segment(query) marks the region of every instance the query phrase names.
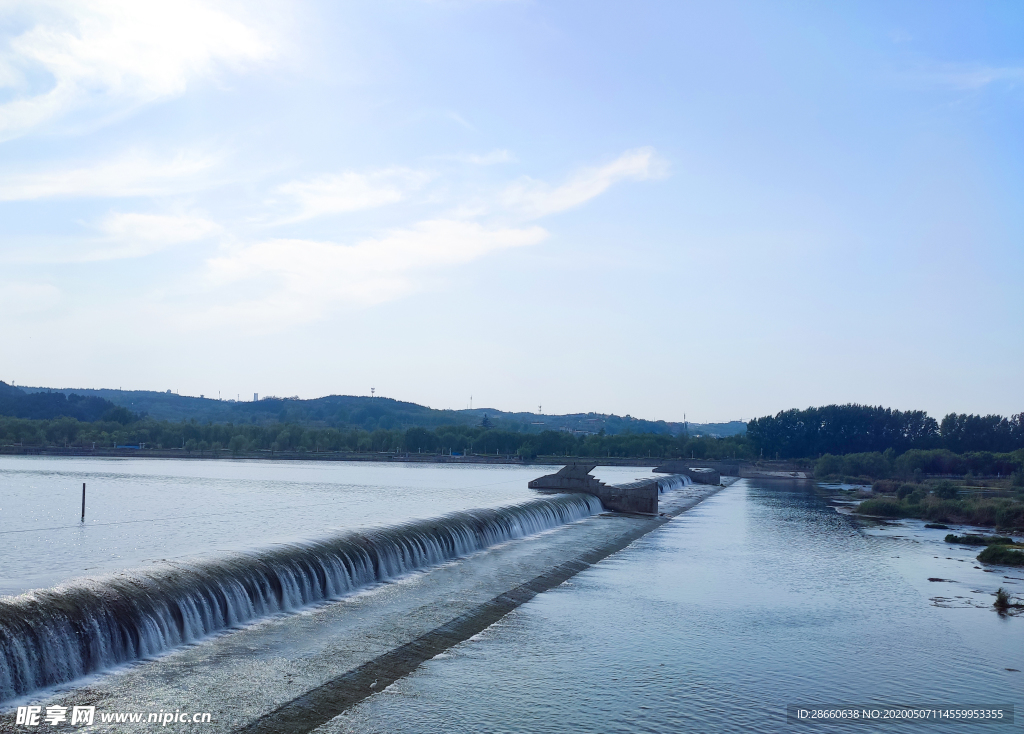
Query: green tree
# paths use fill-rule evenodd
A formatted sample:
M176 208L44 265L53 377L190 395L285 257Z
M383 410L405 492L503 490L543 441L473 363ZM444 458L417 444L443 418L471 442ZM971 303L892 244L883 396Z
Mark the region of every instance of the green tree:
M247 450L249 443L243 435L235 435L230 440L228 447L234 456Z
M829 454L825 454L816 462L814 473L816 477L836 476L842 474L844 463L842 457Z
M421 427L414 427L405 431L403 438L403 448L409 452L426 452L430 453L436 451L438 447L438 441L437 437L433 432Z

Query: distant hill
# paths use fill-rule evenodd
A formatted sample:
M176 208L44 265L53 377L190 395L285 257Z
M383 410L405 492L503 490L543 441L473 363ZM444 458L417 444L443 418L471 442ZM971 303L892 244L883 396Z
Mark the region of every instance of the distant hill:
M691 423L688 424L688 433L693 436L703 436L718 437L722 438L735 435L742 435L746 433L747 427L747 423L743 421L732 421L725 423L709 423L705 424Z
M464 410L438 410L413 403L378 397L332 395L308 400L268 396L256 401L240 401L184 396L169 392L98 389L58 389L26 387L13 389L33 395L46 394L86 396L159 420L177 421L194 419L202 423L266 424L283 422L344 428L358 427L367 430L418 427L433 428L443 425L480 425L485 417L496 428L535 433L547 430L562 430L578 433L650 433L676 435L685 431L683 422L650 421L631 417L594 413L547 415L524 412L508 412L487 408ZM723 424L689 424L690 433L725 436L744 432L745 424L736 421ZM0 415L6 413L0 405Z
M126 423L135 418L130 411L119 407L112 402L94 395L84 395L73 392L38 390L30 392L0 381L0 415L29 419L49 419L61 417L68 417L87 422L102 420L109 420Z

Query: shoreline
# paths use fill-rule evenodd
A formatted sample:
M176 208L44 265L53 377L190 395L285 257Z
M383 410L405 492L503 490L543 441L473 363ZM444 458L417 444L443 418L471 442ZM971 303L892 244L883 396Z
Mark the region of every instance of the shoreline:
M202 461L242 460L259 461L289 461L435 463L515 465L556 465L579 461L589 461L602 466L626 466L643 467L661 464L670 460L662 457L568 457L540 456L530 459L509 455L492 456L483 454L461 455L378 452L309 452L287 451L232 452L226 448L215 455L209 449L201 455L198 451L190 453L182 449L109 449L26 447L9 446L0 446L0 457L91 458L170 459ZM715 462L711 460L694 460L695 465Z

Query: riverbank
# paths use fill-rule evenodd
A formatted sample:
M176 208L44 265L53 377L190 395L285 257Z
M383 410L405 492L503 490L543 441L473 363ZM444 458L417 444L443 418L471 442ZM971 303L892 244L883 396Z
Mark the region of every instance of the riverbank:
M964 546L987 548L976 556L976 561L987 565L1024 567L1024 546L1014 544L1012 538L1003 536L979 535L976 530L989 527L1006 534L1024 534L1024 503L1016 497L957 496L959 491L950 481L942 481L930 494L926 492L927 485L902 485L899 495L880 494L861 488L842 489L837 497L835 488L818 485L818 489L831 496L832 501L842 506L844 512L872 520L908 520L927 521L923 527L932 530L951 530L949 524L959 527L967 532L946 534L944 542ZM936 496L933 492L943 493L946 497Z
M895 518L915 518L941 523L954 523L996 528L1002 530L1024 532L1024 502L1012 497L974 497L951 499L930 496L918 497L909 496L902 499L891 497L864 499L855 510L859 514Z
M866 516L889 518L914 518L936 523L951 523L993 528L1009 532L1024 532L1024 491L1012 486L1009 476L984 480L933 478L919 482L894 482L883 480L868 484L841 484L818 482L816 486L821 494L850 505L855 513Z

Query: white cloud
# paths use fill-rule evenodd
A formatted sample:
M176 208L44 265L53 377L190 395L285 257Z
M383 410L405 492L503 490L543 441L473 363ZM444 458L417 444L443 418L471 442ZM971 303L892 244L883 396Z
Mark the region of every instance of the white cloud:
M105 236L105 241L100 245L80 254L79 259L91 261L140 257L155 253L176 245L197 241L221 234L223 230L219 225L201 217L182 215L161 215L130 213L113 213L100 223L99 229Z
M438 269L468 263L496 250L537 244L547 237L547 231L539 226L490 228L478 222L481 217L500 208L520 216L537 217L580 205L600 195L617 181L646 179L664 174L664 167L650 148L627 151L607 165L582 169L560 186L552 187L540 181L524 180L511 186L498 196L499 201L481 202L477 208L463 206L462 218L439 218L350 245L307 239L272 239L252 244L227 246L222 255L207 261L207 285L218 293L223 305L204 308L204 320L209 323L258 323L262 328L314 320L336 305L368 306L398 299L422 287ZM369 174L349 172L285 184L276 191L293 199L299 212L289 222L401 201L407 190L426 182L428 175L405 169L392 169ZM502 160L507 154L502 150L491 159Z
M282 221L289 222L304 221L315 217L372 208L401 201L407 192L420 187L430 179L430 174L403 168L393 168L366 174L353 172L322 176L301 181L293 181L278 187L277 192L293 199L298 212Z
M97 107L105 114L116 114L138 106L184 93L191 77L208 75L220 64L236 67L268 58L274 53L270 44L253 29L210 4L193 0L156 1L120 0L61 0L7 5L8 15L15 9L32 17L35 23L0 52L0 83L14 90L16 97L0 106L0 140L16 137L79 109ZM31 83L31 79L47 78L46 87Z
M262 324L313 320L334 304L365 306L393 300L414 291L425 274L440 267L464 264L499 250L537 244L548 235L544 229L536 226L522 229L488 229L477 223L452 220L434 220L421 223L412 228L395 231L384 237L349 245L307 240L278 239L234 248L208 262L209 285L217 289L258 281L264 289L268 278L277 285L258 299L244 299L229 306L207 310L207 316L214 321L259 320Z
M643 180L664 175L664 165L657 159L652 148L641 148L623 153L620 157L605 166L582 169L562 185L554 188L546 183L526 178L508 187L503 195L503 202L509 208L531 217L539 217L576 207L600 195L616 182L623 180Z
M55 197L79 198L147 196L176 193L202 185L202 176L220 163L219 158L193 151L182 151L172 157L157 158L145 151L130 151L111 160L98 163L29 173L8 172L0 175L0 201L32 200Z

